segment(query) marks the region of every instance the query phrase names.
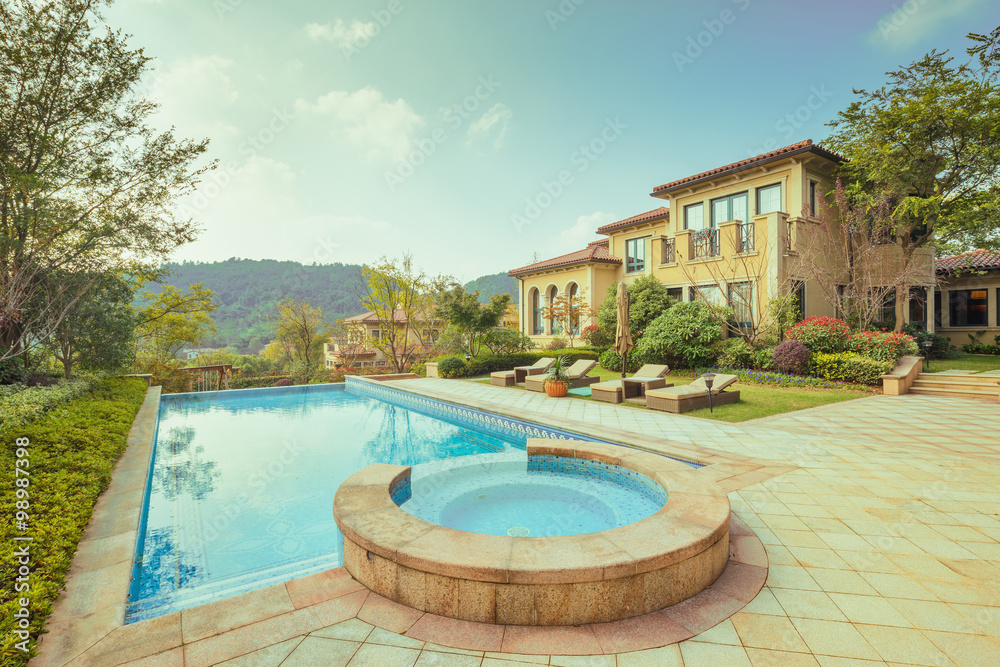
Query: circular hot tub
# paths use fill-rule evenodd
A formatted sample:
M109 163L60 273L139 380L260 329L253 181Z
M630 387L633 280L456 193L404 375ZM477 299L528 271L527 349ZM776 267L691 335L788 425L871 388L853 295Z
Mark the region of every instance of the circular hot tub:
M665 457L613 445L568 440L528 440L527 460L513 461L447 461L410 468L380 464L368 466L346 480L335 493L334 517L344 536L344 565L356 580L382 596L423 611L464 620L517 625L572 625L613 621L652 612L696 595L714 582L728 563L730 506L726 493L691 467Z

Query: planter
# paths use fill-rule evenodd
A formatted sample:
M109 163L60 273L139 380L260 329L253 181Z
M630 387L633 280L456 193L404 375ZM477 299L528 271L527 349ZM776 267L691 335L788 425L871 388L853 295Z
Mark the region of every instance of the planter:
M550 397L561 397L566 396L568 389L567 383L560 381L550 381L545 384L545 392Z

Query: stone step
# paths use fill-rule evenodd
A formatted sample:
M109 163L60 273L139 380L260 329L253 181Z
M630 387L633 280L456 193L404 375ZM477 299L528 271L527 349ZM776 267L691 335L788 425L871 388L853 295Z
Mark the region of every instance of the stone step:
M973 375L941 373L919 373L914 381L954 382L958 382L966 384L972 384L990 386L996 386L1000 381L1000 377L994 376Z
M1000 386L996 383L990 383L970 382L963 380L952 378L947 379L939 378L924 378L918 376L913 382L913 386L928 388L967 389L973 390L992 391L996 393L1000 392Z
M908 392L913 394L957 398L970 398L990 400L996 402L1000 399L1000 395L997 390L990 391L986 390L963 388L945 388L931 387L911 386Z

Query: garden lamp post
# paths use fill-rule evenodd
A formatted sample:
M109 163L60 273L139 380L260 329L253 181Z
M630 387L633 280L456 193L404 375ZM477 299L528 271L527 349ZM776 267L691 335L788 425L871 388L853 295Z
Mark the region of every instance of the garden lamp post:
M471 360L471 355L468 353L466 353L465 356L465 361L468 362Z
M714 380L716 374L712 372L707 372L701 376L703 379L705 384L709 402L710 413L714 412L713 411L713 403L712 388Z
M930 371L929 355L933 342L929 340L925 340L920 344L924 351L924 365L926 370Z

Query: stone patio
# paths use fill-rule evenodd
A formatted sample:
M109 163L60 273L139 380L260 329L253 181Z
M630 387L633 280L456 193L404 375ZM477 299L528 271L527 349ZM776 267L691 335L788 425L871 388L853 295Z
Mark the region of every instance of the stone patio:
M340 570L242 595L131 626L115 627L83 646L66 642L72 626L89 622L72 577L59 607L78 610L61 621L54 616L34 664L227 665L510 665L514 664L619 665L999 665L1000 657L1000 408L984 402L923 396L874 396L738 425L588 401L559 399L466 381L423 379L392 382L401 389L551 424L586 424L589 433L604 428L644 435L653 442L691 452L707 446L737 461L727 477L734 514L757 535L766 553L766 583L748 604L729 609L722 622L710 616L734 598L722 592L655 629L664 647L633 651L627 642L650 633L651 627L617 628L604 642L618 641L621 652L610 656L594 626L563 629L562 635L540 635L535 628L491 626L493 635L464 626L449 626L367 592ZM763 554L738 556L763 562Z

